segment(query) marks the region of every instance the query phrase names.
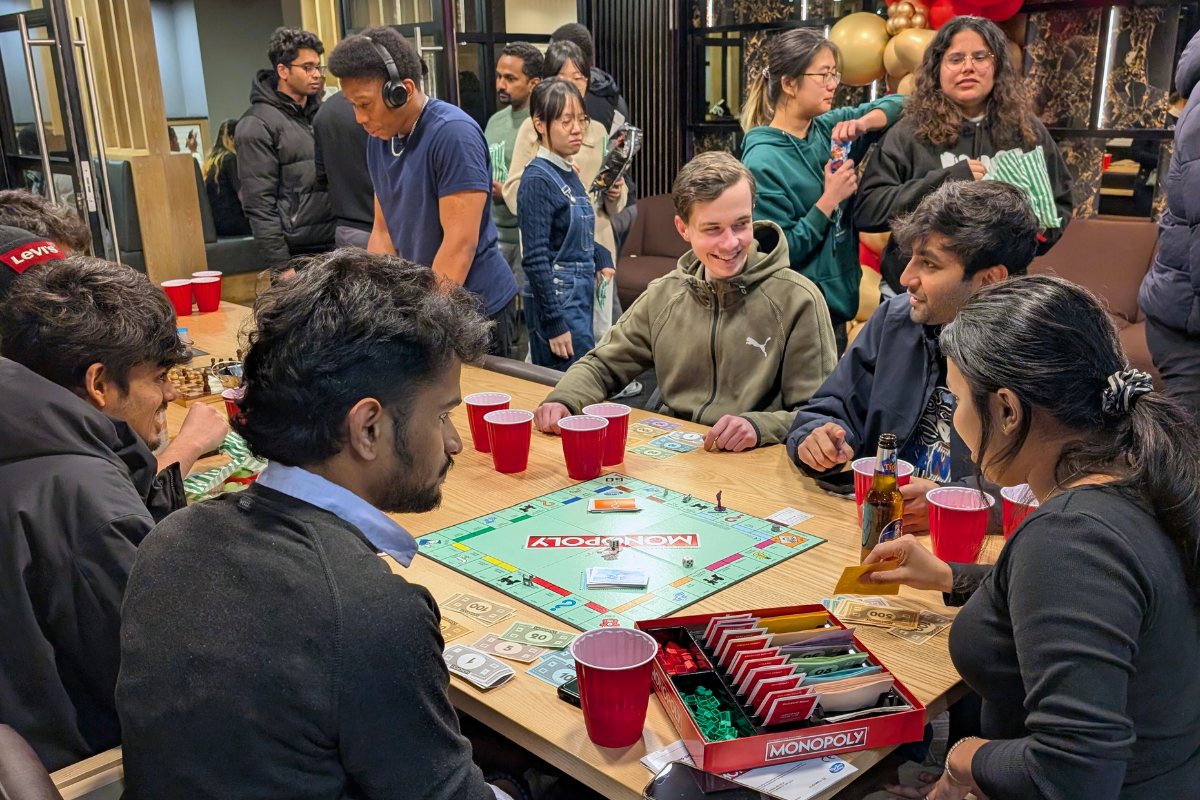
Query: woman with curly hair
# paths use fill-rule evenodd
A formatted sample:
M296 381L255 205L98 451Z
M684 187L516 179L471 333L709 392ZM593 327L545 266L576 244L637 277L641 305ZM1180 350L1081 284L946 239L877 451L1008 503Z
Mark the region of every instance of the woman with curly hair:
M1061 227L1045 230L1038 254L1043 253L1058 240L1073 212L1072 181L1066 165L1047 129L1035 116L1023 84L1019 64L1013 60L1004 32L993 22L978 16L954 17L939 30L916 72L916 88L905 105L904 118L887 132L876 153L868 161L860 184L854 222L861 232L886 232L895 216L913 211L923 198L947 180L980 180L986 175L992 158L1003 152L1027 153L1041 145ZM882 256L882 273L889 286L897 293L905 291L899 280L906 262L896 245L889 241Z

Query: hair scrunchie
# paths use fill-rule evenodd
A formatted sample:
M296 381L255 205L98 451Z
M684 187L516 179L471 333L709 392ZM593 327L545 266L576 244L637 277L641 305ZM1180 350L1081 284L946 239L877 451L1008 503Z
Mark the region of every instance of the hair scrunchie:
M1108 387L1102 391L1102 409L1105 414L1112 416L1130 412L1137 398L1154 391L1151 375L1132 368L1128 368L1108 376Z

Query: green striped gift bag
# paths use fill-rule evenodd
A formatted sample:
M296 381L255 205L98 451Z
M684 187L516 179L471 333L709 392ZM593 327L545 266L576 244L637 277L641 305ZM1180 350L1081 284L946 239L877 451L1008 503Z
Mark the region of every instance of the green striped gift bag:
M497 142L489 145L489 152L492 169L492 179L501 183L505 182L508 176L508 167L505 156L505 146L504 142Z
M1045 229L1059 228L1063 224L1054 201L1054 194L1046 166L1043 147L1039 145L1027 154L1016 151L1004 151L991 158L984 180L998 180L1018 187L1024 190L1038 219L1040 226Z
M223 466L187 476L184 480L185 493L189 502L194 502L209 496L223 484L229 477L242 468L256 473L265 468L267 461L253 455L244 439L236 433L229 432L218 451L230 457L230 462Z

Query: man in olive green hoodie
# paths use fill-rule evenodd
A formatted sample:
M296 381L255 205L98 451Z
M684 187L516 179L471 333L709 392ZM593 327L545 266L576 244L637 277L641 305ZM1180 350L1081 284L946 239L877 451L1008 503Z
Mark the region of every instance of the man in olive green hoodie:
M536 412L535 422L542 432L557 432L557 421L615 393L650 366L655 369L664 405L656 410L713 427L705 437L705 448L735 451L784 441L798 406L804 404L836 366L834 336L826 303L814 283L789 268L788 245L781 229L772 222L753 222L755 181L748 169L727 152L702 153L682 168L673 187L677 229L694 249L680 258L675 271L654 281L593 350L572 366Z

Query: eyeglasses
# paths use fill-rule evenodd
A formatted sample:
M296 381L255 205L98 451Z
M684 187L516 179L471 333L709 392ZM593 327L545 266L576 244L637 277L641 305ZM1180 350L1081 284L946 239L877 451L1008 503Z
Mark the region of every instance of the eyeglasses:
M947 54L943 57L943 64L952 70L957 71L962 69L968 60L972 62L972 65L981 68L989 64L994 57L992 52L985 50L981 50L970 54L959 52L955 52Z
M293 63L288 66L291 68L303 70L306 74L311 75L319 74L322 75L327 75L327 66L316 64L297 64Z
M841 76L839 72L822 72L818 73L803 73L807 76L817 77L822 85L827 86L831 84L835 87L839 85L841 81Z
M585 115L580 117L568 116L560 117L557 121L563 130L569 133L577 122L581 130L586 131L590 125L591 119Z

